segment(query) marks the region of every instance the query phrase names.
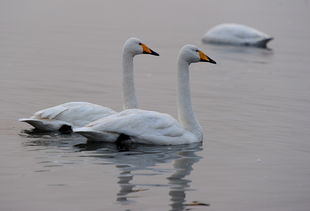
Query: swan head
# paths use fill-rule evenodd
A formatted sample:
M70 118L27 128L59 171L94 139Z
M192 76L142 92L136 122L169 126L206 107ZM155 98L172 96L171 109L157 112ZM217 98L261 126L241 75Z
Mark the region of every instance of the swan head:
M159 56L159 54L151 49L139 39L137 38L130 38L125 42L124 46L124 50L126 53L130 53L133 56L141 54L148 54L152 55Z
M188 45L183 46L180 51L179 56L179 58L185 61L189 64L192 63L203 62L207 62L211 63L216 64L216 62L206 55L202 50L197 47L196 46L187 44Z

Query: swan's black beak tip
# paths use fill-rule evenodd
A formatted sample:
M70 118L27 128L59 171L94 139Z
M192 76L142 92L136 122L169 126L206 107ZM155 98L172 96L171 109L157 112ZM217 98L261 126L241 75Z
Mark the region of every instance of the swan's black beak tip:
M138 44L141 46L143 50L143 54L148 54L156 56L159 56L159 54L151 49L146 45L142 43Z
M208 57L208 59L202 59L199 61L204 62L208 62L213 64L217 64L216 61L215 61Z
M152 50L151 49L151 53L149 53L150 55L159 56L160 56L158 53Z
M210 58L209 57L209 61L208 62L213 64L217 64L216 61L215 61Z
M151 49L146 49L148 50L144 50L143 53L143 54L147 54L157 56L159 56L159 54Z

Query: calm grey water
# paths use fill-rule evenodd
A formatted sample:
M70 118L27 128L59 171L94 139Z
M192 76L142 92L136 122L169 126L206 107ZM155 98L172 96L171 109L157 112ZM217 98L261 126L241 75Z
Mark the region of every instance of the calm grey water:
M306 0L287 1L247 0L226 1L222 0L198 1L140 1L56 0L0 0L0 103L1 107L0 128L0 210L210 210L307 211L310 206L310 91L310 71L308 63L310 55L310 2ZM24 130L31 126L16 122L17 118L29 116L37 110L69 101L86 101L108 106L121 111L121 49L124 41L131 36L139 37L152 48L160 53L161 57L139 56L135 58L136 87L142 108L165 112L176 116L176 58L179 48L184 44L191 43L200 46L212 58L217 61L218 65L204 64L192 64L191 77L194 108L205 131L205 137L202 145L166 147L133 146L128 149L120 149L113 145L95 145L85 144L85 139L79 136L52 134L27 134ZM235 22L250 25L274 36L275 40L270 43L270 50L208 45L201 43L201 38L208 28L223 22ZM189 206L194 200L210 206Z

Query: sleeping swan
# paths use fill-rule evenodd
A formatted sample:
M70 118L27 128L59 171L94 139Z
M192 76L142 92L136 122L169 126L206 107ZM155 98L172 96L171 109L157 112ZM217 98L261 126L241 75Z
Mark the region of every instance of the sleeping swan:
M267 47L267 43L273 39L273 37L248 26L243 25L239 24L220 24L210 29L202 38L203 42L217 44L234 45L249 46L253 46L265 48Z
M50 131L56 131L58 130L64 132L72 131L73 128L84 126L90 122L103 118L116 113L115 111L110 108L86 102L70 102L52 107L36 112L32 117L19 119L20 122L26 122L39 130ZM137 38L130 38L125 43L123 47L122 56L123 82L123 92L124 108L126 109L138 107L137 99L135 94L133 68L133 57L140 54L149 54L159 56L159 54L155 52L148 47Z
M215 64L215 62L194 45L185 45L180 51L178 57L178 75L177 73L178 83L177 89L178 91L178 110L179 122L170 115L153 111L149 111L138 109L129 109L100 120L90 123L84 127L75 129L73 131L86 137L91 141L98 141L115 142L119 141L121 137L130 137L131 141L137 143L160 145L170 145L187 144L197 142L201 142L203 139L203 131L192 109L189 79L189 66L191 63L202 62L209 62Z

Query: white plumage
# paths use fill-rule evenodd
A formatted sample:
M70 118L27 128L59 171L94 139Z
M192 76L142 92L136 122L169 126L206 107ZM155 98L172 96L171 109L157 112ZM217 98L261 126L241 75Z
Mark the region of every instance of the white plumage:
M167 114L151 111L136 109L129 109L100 120L98 120L89 124L85 127L74 130L76 132L86 137L92 141L98 141L115 142L120 134L124 134L130 137L133 142L147 144L170 145L183 144L197 142L196 137L190 132L186 130L171 116Z
M216 44L235 45L251 46L262 47L266 47L268 42L272 40L274 38L269 35L248 26L239 24L235 24L231 23L232 24L221 24L213 27L204 35L202 39L204 42Z
M28 123L36 128L40 130L49 131L54 131L58 130L65 125L73 128L85 126L87 124L98 119L103 118L112 114L116 113L115 111L109 108L105 107L99 105L86 102L70 102L63 104L59 105L38 111L32 117L19 119L19 121Z

